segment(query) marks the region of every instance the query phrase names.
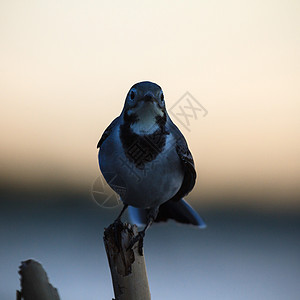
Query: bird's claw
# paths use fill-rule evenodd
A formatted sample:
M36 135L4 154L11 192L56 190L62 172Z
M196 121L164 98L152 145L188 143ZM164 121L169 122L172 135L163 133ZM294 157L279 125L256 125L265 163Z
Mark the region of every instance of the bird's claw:
M141 256L143 256L143 245L145 233L144 231L140 231L134 238L132 238L127 249L127 251L131 249L132 249L132 248L138 241L138 251Z

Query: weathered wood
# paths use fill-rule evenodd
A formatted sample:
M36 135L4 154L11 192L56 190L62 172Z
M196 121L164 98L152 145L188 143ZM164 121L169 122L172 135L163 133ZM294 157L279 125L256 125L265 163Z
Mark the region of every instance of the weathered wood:
M128 249L131 240L137 235L138 231L135 225L131 226L130 224L126 224L120 223L111 225L104 231L104 242L110 268L114 291L115 296L115 300L149 300L151 299L149 287L144 256L139 254L137 242L132 249Z
M21 282L21 291L17 291L16 298L18 300L24 299L25 300L60 300L58 293L56 288L55 288L49 283L47 275L41 264L31 259L26 261L22 262L19 272L21 276L20 280Z

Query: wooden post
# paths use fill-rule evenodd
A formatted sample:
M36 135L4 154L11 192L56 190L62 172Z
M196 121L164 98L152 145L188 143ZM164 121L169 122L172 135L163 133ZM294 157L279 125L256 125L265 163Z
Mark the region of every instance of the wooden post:
M109 264L115 296L115 300L149 300L151 299L149 287L144 256L139 254L137 242L132 249L127 250L132 239L132 238L136 236L138 232L136 225L124 224L120 222L116 226L113 224L108 227L104 232L104 242ZM116 242L120 244L116 246Z
M55 288L49 283L47 275L41 264L31 259L26 261L22 262L19 272L21 276L21 291L17 291L16 298L18 300L60 300L58 293L56 288Z

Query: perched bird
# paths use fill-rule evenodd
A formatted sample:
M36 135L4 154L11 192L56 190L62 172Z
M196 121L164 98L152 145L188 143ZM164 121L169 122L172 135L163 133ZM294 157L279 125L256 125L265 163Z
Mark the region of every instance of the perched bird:
M166 110L163 91L160 86L152 82L144 81L132 86L127 95L122 112L108 127L104 132L97 146L99 150L98 158L101 171L105 179L112 189L119 194L124 205L122 210L115 222L119 222L124 211L129 205L129 214L133 222L139 225L145 224L144 228L132 242L131 246L139 240L140 253L142 248L145 232L152 223L173 219L178 222L195 225L201 228L205 227L205 223L193 208L183 199L194 187L196 178L196 173L192 156L184 137L180 131L171 120Z

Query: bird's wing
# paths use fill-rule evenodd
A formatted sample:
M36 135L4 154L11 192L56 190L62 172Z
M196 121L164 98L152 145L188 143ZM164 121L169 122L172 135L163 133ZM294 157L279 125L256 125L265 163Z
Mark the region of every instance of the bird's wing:
M178 201L183 197L187 195L193 188L195 184L196 178L196 173L193 158L191 152L190 152L186 141L184 137L180 131L174 123L170 120L171 122L170 130L176 140L176 150L179 157L181 161L183 169L184 169L184 178L181 186L179 190L171 200Z
M103 143L110 134L112 130L115 126L119 120L120 117L116 117L118 118L114 119L111 123L106 129L102 135L97 145L97 148L100 148Z

